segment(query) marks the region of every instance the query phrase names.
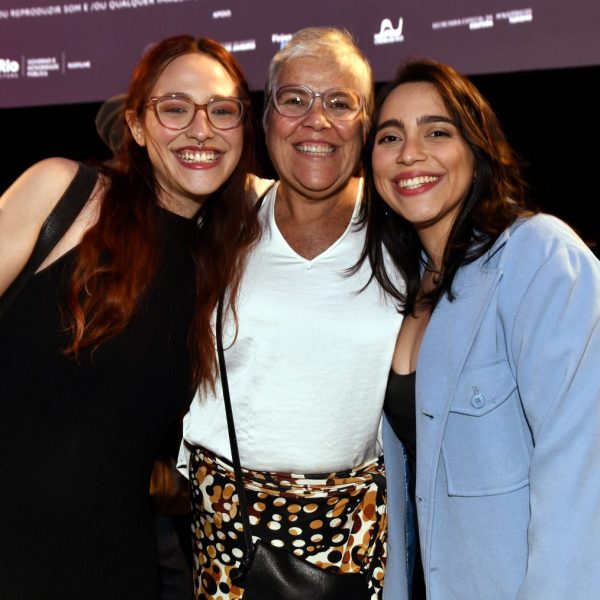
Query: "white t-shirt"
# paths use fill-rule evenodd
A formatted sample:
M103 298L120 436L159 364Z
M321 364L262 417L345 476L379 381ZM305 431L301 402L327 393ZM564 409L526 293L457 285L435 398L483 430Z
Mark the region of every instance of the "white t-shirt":
M363 247L365 233L355 225L362 195L361 184L350 224L341 237L316 258L307 261L289 246L276 225L274 215L276 185L267 195L259 212L264 233L248 260L238 298L239 328L234 342L233 318L224 318L224 339L225 357L241 465L257 470L302 473L325 473L355 467L382 454L379 433L383 401L394 347L401 319L391 300L385 296L375 281L359 294L372 273L367 260L353 276L345 276L344 271L355 264ZM219 379L216 395L203 390L197 393L184 420L184 440L191 444L203 446L220 456L231 460L224 404ZM186 450L182 446L181 463L185 460Z

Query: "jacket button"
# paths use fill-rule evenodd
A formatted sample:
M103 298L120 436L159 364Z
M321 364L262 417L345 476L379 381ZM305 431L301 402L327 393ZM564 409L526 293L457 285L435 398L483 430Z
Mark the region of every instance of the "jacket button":
M470 399L470 404L471 402L472 407L478 409L483 408L486 402L485 397L479 390L476 385L473 388L473 393Z

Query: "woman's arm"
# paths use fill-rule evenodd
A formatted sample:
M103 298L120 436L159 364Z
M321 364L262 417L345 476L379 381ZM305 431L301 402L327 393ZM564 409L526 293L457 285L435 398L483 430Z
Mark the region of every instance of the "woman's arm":
M537 217L517 231L516 251L506 262L502 285L516 292L504 298L503 305L514 304L506 314L515 319L507 322L511 355L522 402L535 444L530 467L530 521L528 531L528 559L526 575L518 596L518 600L562 600L566 598L592 598L600 589L600 429L600 263L564 225L549 217Z
M49 158L34 165L24 172L6 191L0 198L0 296L7 289L22 269L30 255L42 225L68 186L77 171L78 163L69 159L57 158ZM94 219L96 201L86 206L73 225L42 263L41 268L50 263L79 242L84 232Z

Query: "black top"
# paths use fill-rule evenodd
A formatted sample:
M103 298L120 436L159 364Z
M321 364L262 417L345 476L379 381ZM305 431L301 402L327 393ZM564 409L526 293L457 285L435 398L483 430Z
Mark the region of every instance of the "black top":
M187 339L195 304L194 264L189 246L197 230L195 222L160 209L160 265L155 280L141 300L138 311L123 332L101 345L93 354L84 349L78 361L61 353L69 337L64 333L58 303L62 301L77 252L76 248L33 277L0 321L0 563L0 598L9 600L145 600L158 598L156 553L148 490L153 460L171 423L179 417L192 398L191 373Z
M416 372L402 375L390 370L384 402L384 410L387 418L395 433L405 446L410 468L407 472L407 482L413 506L414 506L416 465L416 423L415 392ZM426 596L423 572L420 553L418 530L416 528L413 550L415 554L412 578L412 587L411 600L425 600ZM416 514L413 509L414 526L417 527L417 521Z
M405 374L398 374L390 370L384 401L384 410L387 418L395 433L404 444L412 469L415 474L416 448L416 423L415 400L415 388L416 372Z

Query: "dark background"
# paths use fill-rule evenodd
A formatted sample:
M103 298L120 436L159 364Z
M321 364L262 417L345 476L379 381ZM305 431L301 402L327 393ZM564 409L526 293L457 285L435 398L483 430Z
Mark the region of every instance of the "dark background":
M526 174L531 185L531 197L539 207L566 220L594 250L600 247L600 204L594 178L600 170L599 158L600 120L596 93L592 91L600 81L600 66L471 76L472 80L494 106L514 147L527 164ZM110 153L96 134L94 119L100 103L89 103L7 109L0 109L0 130L3 135L3 158L0 173L0 192L4 190L20 173L35 161L51 156L63 156L75 159L107 159ZM260 113L263 98L261 92L254 92L253 99L255 110ZM262 147L259 152L263 159L266 175L272 175L271 166Z

